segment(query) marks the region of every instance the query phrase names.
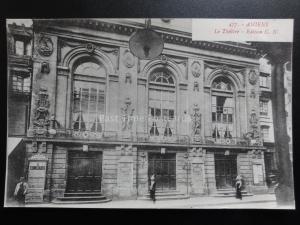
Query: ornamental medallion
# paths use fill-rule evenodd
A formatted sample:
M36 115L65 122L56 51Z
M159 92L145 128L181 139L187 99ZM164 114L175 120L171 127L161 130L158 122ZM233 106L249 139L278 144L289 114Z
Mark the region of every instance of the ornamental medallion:
M39 40L38 45L38 51L40 55L48 57L49 55L50 57L53 52L53 43L51 39L52 38L42 36Z
M257 81L258 77L255 71L253 70L252 69L249 73L249 83L253 85L255 85Z
M194 77L196 78L200 77L201 73L201 64L200 66L199 62L193 62L193 64L191 66L191 70Z
M135 61L134 57L130 51L126 50L124 53L123 57L123 61L124 65L128 68L132 68L134 66L135 62Z

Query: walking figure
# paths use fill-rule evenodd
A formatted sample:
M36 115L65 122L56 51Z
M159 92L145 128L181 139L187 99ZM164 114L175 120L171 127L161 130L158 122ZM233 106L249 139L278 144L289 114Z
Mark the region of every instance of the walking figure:
M20 206L24 206L25 204L25 197L28 189L28 185L25 180L24 177L20 177L20 179L19 183L17 183L14 194L14 196L17 201L19 205Z
M155 181L156 176L154 173L150 178L150 199L154 200L153 201L154 204L156 200L155 196L156 186L156 179Z
M235 188L236 186L236 198L242 200L242 190L241 192L242 186L242 179L240 175L238 175L236 179L236 183Z

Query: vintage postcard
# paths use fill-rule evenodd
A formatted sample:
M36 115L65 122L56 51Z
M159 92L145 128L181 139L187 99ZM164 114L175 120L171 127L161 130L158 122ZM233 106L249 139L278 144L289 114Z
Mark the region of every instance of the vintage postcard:
M104 19L77 19L7 19L8 84L7 125L7 161L5 207L64 207L97 208L226 208L295 209L292 169L292 71L293 19L180 19L172 18Z

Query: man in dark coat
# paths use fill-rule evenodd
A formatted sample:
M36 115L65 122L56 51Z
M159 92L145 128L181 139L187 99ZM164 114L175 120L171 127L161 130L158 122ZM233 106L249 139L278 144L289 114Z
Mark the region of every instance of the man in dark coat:
M236 186L235 184L236 188L236 198L242 200L242 179L240 175L238 175L236 179Z
M156 185L156 181L155 179L156 177L154 173L150 178L150 199L152 199L155 204L156 199L155 197Z

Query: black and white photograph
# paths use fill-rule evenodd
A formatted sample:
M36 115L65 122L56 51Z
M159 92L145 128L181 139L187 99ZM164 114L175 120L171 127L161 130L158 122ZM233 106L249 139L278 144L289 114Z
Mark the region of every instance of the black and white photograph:
M210 21L198 18L98 18L31 19L6 19L7 53L7 131L5 198L4 207L78 208L207 209L295 209L293 166L292 102L292 60L293 42L292 19L281 20L271 19L220 20Z

